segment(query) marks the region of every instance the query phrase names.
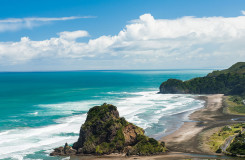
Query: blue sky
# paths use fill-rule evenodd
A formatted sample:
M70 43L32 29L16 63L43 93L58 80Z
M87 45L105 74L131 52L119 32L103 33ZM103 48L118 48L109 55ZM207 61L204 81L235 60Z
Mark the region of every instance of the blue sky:
M32 29L27 29L11 32L0 33L0 41L17 41L23 36L27 36L34 40L40 40L54 36L59 32L61 32L65 30L70 31L82 29L89 31L92 39L104 35L116 35L127 23L127 22L133 19L137 19L141 14L150 13L156 18L161 18L172 19L187 16L206 17L217 16L231 17L241 15L240 11L245 9L245 0L168 0L68 0L11 0L2 0L0 7L0 15L1 19L10 18L37 17L57 17L80 16L95 16L98 18L86 19L72 20L68 22L66 21L51 23Z
M174 66L170 66L170 61L175 62L176 56L185 55L183 56L188 57L183 51L183 47L176 47L173 49L173 45L168 42L164 41L166 45L159 50L147 48L147 57L144 53L145 49L140 49L136 48L141 44L136 44L137 38L130 39L118 45L119 42L110 42L110 49L105 48L99 50L93 50L93 52L104 50L102 57L101 54L90 56L93 53L86 50L87 55L79 55L74 51L60 52L61 57L56 56L49 56L56 50L48 48L49 52L40 50L40 52L34 54L30 53L25 57L26 52L37 48L28 48L29 44L22 48L21 53L17 53L20 49L16 47L16 51L6 49L9 43L20 42L21 37L27 37L30 42L40 42L59 37L59 33L63 32L76 34L81 32L73 32L76 31L86 31L87 35L79 36L74 40L78 43L86 43L104 36L110 37L117 36L119 32L128 29L126 25L140 23L131 20L139 20L141 15L150 14L154 18L152 22L159 20L168 20L177 21L182 18L187 16L191 16L202 19L211 18L209 23L216 24L215 17L221 17L225 20L216 20L220 23L227 20L227 18L235 18L243 16L242 11L245 10L245 0L143 0L47 0L21 0L2 0L0 7L0 71L7 70L60 70L105 69L155 69L178 68L201 68L226 67L232 63L238 61L237 57L231 60L228 54L218 56L223 50L218 51L217 48L223 48L220 43L216 46L212 44L212 40L208 42L197 44L193 44L189 50L195 49L203 55L199 58L192 55L192 59L183 59ZM224 46L241 47L237 52L239 60L243 60L244 56L241 52L244 49L236 42L240 40L237 35L230 35L234 38L234 42L222 42ZM9 23L1 29L1 24L6 25L6 21L1 23L1 20L10 20L14 18L20 20L34 18L39 20L26 21L19 23ZM78 17L67 20L49 20L41 21L37 18L61 18L64 17ZM202 57L215 52L217 61L207 62L211 59ZM237 33L243 33L243 24L238 24L235 29ZM157 59L162 59L162 61L148 61L150 53ZM199 20L190 18L184 23L198 23ZM147 45L152 43L152 34L145 39L141 39L145 44L146 39L151 41ZM163 37L158 37L159 41L154 38L154 42L158 43L163 38L167 38L163 32ZM137 55L130 56L128 48L134 48L130 52L137 52ZM194 34L199 34L200 27L192 29ZM9 53L14 57L24 54L24 58L12 58ZM143 28L146 29L145 34L136 36L143 38L147 33L147 28ZM125 66L117 64L126 62L130 63ZM234 19L234 23L240 23L240 19ZM181 41L175 37L170 41ZM233 31L224 30L229 34L233 34ZM171 54L169 50L162 50L167 47L171 48ZM128 59L122 60L126 57L130 57L131 63ZM80 48L75 51L81 49L81 53L86 52ZM179 53L172 54L173 50ZM218 41L216 36L213 41ZM101 44L96 42L96 47ZM206 50L202 54L200 50ZM232 25L227 22L226 26ZM224 24L220 24L213 27L220 26ZM128 52L120 52L125 51L124 46ZM219 58L226 56L223 60ZM129 42L134 44L127 45ZM142 51L142 57L139 51ZM112 53L111 48L114 48ZM86 18L82 17L90 16ZM73 40L69 39L69 42Z

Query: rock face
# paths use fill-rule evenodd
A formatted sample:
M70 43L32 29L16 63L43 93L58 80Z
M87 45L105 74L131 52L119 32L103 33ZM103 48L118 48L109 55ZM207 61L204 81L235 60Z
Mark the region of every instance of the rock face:
M92 154L99 155L103 154L118 153L124 153L128 155L142 155L159 154L165 152L165 143L160 143L154 139L148 137L144 135L144 130L141 128L136 126L131 123L127 122L123 117L120 118L116 107L112 105L108 104L102 104L104 105L94 107L89 110L86 121L82 126L80 130L80 134L77 142L74 143L72 147L66 144L65 147L61 147L57 148L50 154L51 156L60 155L71 155L78 154L76 155Z
M55 149L54 150L51 154L50 152L50 156L55 156L60 155L61 156L70 155L74 155L78 152L66 143L64 147L60 147Z
M162 83L159 89L160 89L160 93L171 94L183 94L188 93L188 90L185 90L184 82L180 80L174 79L168 79L167 81Z

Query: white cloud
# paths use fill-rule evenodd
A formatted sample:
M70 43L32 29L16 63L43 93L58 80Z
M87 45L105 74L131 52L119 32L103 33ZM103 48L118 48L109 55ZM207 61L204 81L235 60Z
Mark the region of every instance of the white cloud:
M96 18L92 16L72 16L70 17L53 17L49 18L45 17L41 17L23 18L16 18L0 19L0 32L9 31L13 31L25 28L32 28L32 27L41 25L41 23L55 21L64 21L77 19L88 18Z
M61 39L72 40L76 40L77 38L88 37L89 35L90 34L86 31L80 30L79 31L75 31L71 32L65 31L58 34L58 36L59 34Z
M45 17L40 17L24 18L12 18L4 19L0 20L0 23L17 23L21 22L34 21L44 21L42 22L49 21L60 21L71 20L85 18L95 18L92 16L72 16L70 17L59 17L51 18L53 17L49 18Z
M245 11L243 10L241 11L242 15L245 15Z
M139 19L134 20L115 36L102 36L96 39L90 39L87 43L75 41L78 38L89 36L88 32L82 30L71 32L64 32L58 33L59 37L56 37L41 41L31 41L28 37L24 37L18 42L0 42L0 65L6 65L31 62L34 60L42 60L44 66L46 61L52 59L56 61L62 60L73 61L72 65L76 65L81 66L81 61L83 62L85 69L93 68L94 69L111 69L107 67L115 69L136 68L181 68L186 67L191 68L221 66L228 66L237 61L245 61L245 16L241 16L228 18L222 17L206 17L202 18L188 17L184 17L177 19L170 20L166 19L155 19L151 14L143 14ZM89 64L92 60L95 64ZM101 63L106 61L106 65ZM108 68L103 68L105 66Z

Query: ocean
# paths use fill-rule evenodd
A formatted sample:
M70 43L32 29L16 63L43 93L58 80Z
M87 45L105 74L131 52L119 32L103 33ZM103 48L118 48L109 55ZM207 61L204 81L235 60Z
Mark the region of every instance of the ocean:
M109 103L117 106L121 117L124 116L127 120L145 129L147 135L159 139L164 136L171 133L180 127L184 121L188 121L188 115L196 109L203 107L204 101L198 100L192 95L185 95L157 94L160 84L170 78L175 78L183 80L188 80L195 77L204 76L213 70L163 70L159 71L78 71L56 72L0 72L0 159L14 159L19 160L44 159L51 160L64 158L50 157L48 156L52 149L63 145L66 143L71 144L78 139L79 131L86 118L86 113L91 107L105 103Z

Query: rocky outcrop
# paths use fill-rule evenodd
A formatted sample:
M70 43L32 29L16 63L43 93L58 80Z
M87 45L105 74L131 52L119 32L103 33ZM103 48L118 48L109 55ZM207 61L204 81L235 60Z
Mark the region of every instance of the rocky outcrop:
M134 143L137 142L137 134L136 129L137 129L135 125L130 124L126 126L123 128L123 133L125 140L125 145L127 146L136 144Z
M123 117L119 117L118 109L114 106L109 104L104 104L100 106L96 106L90 109L87 115L87 119L80 129L80 134L77 142L72 145L72 147L67 145L67 144L63 147L56 148L50 155L52 156L61 155L78 155L91 154L100 155L114 153L124 153L128 155L142 155L159 154L164 152L165 148L164 143L160 143L154 139L148 137L144 135L144 130L141 128L133 124L126 121Z
M159 89L160 89L160 93L169 94L183 94L188 93L188 89L187 91L184 83L184 82L180 80L174 79L168 79L167 81L162 83Z
M49 154L51 155L49 156L62 156L71 155L75 155L77 152L78 151L74 149L66 143L64 147L55 148L53 152Z

